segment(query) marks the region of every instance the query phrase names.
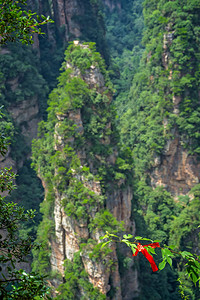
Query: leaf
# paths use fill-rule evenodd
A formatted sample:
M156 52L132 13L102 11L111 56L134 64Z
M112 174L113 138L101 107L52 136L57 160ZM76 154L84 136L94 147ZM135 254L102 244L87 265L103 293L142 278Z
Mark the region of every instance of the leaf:
M166 264L166 260L164 260L160 263L159 264L159 270L160 270L164 269Z
M153 254L157 255L156 254L155 249L150 247L150 246L147 247L143 246L147 249L148 253Z
M173 250L177 247L175 245L172 245L168 246L168 248Z
M128 247L131 247L131 243L127 240L126 239L122 239L121 242L125 243Z
M104 239L109 237L107 233L104 235L106 236L100 237L100 240Z
M101 250L108 244L112 241L108 241L104 243L103 243L101 247Z
M192 257L194 256L189 252L187 251L184 251L180 252L180 253L183 258Z
M137 249L138 248L131 247L131 249L133 253L133 255L134 255Z
M134 238L137 240L144 240L154 242L152 240L148 238L145 238L138 236Z
M108 233L109 236L115 237L119 239L120 238L116 235Z
M129 239L133 238L133 235L129 234L127 235L123 235L124 240L125 239Z
M172 268L172 261L171 257L167 256L167 261Z
M170 250L166 248L162 248L161 250L163 259L164 258L167 258L169 255L169 257L173 257L174 255Z

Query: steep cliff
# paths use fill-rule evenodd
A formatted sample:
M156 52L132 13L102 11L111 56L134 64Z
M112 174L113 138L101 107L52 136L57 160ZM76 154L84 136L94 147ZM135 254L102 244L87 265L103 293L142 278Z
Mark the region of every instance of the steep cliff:
M121 10L122 3L121 0L116 0L118 1L114 0L102 0L102 1L104 5L105 6L109 8L110 12L111 12L115 9L117 8L120 12Z
M182 6L182 15L177 11L176 15L172 13L173 9L177 9L177 4L165 5L161 13L166 19L163 28L163 33L162 67L168 77L168 87L165 92L166 96L171 102L171 106L169 112L169 116L163 117L163 127L168 131L171 124L171 138L168 139L160 157L160 162L154 165L151 175L153 185L164 185L175 197L181 194L186 195L192 187L199 183L200 177L199 150L199 141L198 143L199 131L198 127L199 121L199 110L198 105L200 100L198 89L198 67L199 63L198 52L198 35L196 30L199 25L196 21L200 6L196 3L192 3L188 6ZM185 18L190 19L189 23Z
M2 159L1 166L13 167L14 172L17 172L20 177L17 181L19 190L23 189L23 194L27 194L27 199L23 204L27 208L40 209L31 201L32 194L27 193L33 181L37 180L31 171L32 178L28 183L23 174L23 169L26 174L27 162L30 159L32 139L37 136L37 128L40 121L46 117L47 97L47 92L56 86L56 79L59 74L59 70L64 54L64 48L69 40L73 37L77 37L97 41L99 46L109 61L106 50L105 39L105 32L104 23L99 2L95 4L90 3L90 1L53 1L43 1L27 0L28 8L40 14L49 15L56 23L41 27L46 34L41 37L34 35L34 43L32 47L15 44L8 45L0 49L1 94L0 97L0 104L4 106L4 116L0 129L6 135L11 137L10 141L10 147L6 157ZM20 200L21 196L15 192L12 196L13 201ZM90 21L86 24L84 20L88 18L88 14Z
M134 187L134 196L136 200L135 211L136 226L138 233L147 234L152 237L157 237L166 243L171 242L183 249L192 248L196 252L199 246L198 225L200 220L199 215L195 213L200 205L199 190L200 171L199 156L199 40L199 19L200 3L195 1L178 1L144 1L144 16L146 28L144 34L143 41L145 45L145 51L138 71L134 77L129 100L125 104L125 111L120 120L121 138L124 143L131 148L134 159L135 180ZM172 299L170 294L164 296L159 290L162 299ZM190 296L196 294L190 291ZM173 295L175 300L178 295ZM141 284L145 284L145 279Z
M58 289L62 295L57 299L62 299L63 295L68 295L69 299L74 299L85 294L86 299L90 299L89 287L82 283L83 278L90 283L109 299L130 299L130 293L136 297L138 293L137 272L130 269L127 284L132 286L131 290L121 289L121 283L118 258L115 246L111 249L100 250L100 238L106 230L114 232L122 232L121 220L126 231L134 233L135 227L131 217L132 190L129 185L131 176L129 162L123 158L125 154L119 149L117 132L114 126L114 111L112 105L112 90L104 64L100 56L96 51L92 43L80 45L75 44L70 46L66 52L66 61L63 65L63 72L60 77L58 87L50 95L48 120L41 130L40 139L35 141L33 150L34 156L33 160L39 175L43 180L46 193L45 206L51 205L45 215L39 231L39 240L44 238L44 227L46 222L51 222L46 238L46 260L39 252L35 259L35 269L40 269L42 264L44 268L58 272L62 275L63 282ZM71 295L70 297L69 274L70 262L74 263L72 267L76 285L71 286ZM78 276L74 273L78 254L79 258L79 268L82 272ZM56 286L60 282L56 276L51 282ZM130 256L126 250L123 256ZM49 259L49 266L43 264ZM51 189L51 198L48 194ZM97 299L101 299L100 293ZM50 258L48 251L51 251Z
M63 59L64 47L73 37L96 42L107 60L109 60L109 56L106 49L104 20L101 14L101 6L99 0L95 3L88 1L83 2L81 1L39 1L29 0L27 3L29 8L38 13L48 15L56 22L45 26L41 29L46 33L43 37L34 36L33 50L29 46L24 47L19 44L9 45L5 47L1 47L0 58L1 84L1 89L0 104L5 106L9 120L13 123L15 128L14 139L16 141L13 147L19 153L16 148L20 144L19 139L22 138L27 146L27 151L21 155L23 157L18 157L12 152L14 157L13 164L15 171L22 165L25 158L30 155L30 147L32 139L36 137L37 131L37 125L40 120L45 117L46 101L48 88L51 90L56 84L56 78L59 73L60 64Z
M144 37L144 41L146 45L146 50L141 65L140 72L135 76L131 93L131 100L126 104L127 111L122 122L122 138L133 148L138 160L138 172L148 171L154 187L161 185L165 186L173 195L186 194L195 184L199 183L199 164L198 160L199 152L199 94L198 90L199 74L198 70L199 62L198 37L197 28L198 26L197 17L199 10L199 4L195 2L186 5L183 1L178 9L178 2L165 2L163 7L160 2L156 3L149 3L145 2L145 21L147 26ZM143 153L147 153L146 158L143 158Z
M95 1L87 0L83 1L77 0L56 0L50 1L46 0L44 1L39 0L38 7L40 14L49 15L54 20L54 24L50 24L46 26L45 33L46 33L45 37L39 39L40 48L43 62L51 53L51 60L53 57L54 64L58 64L58 56L61 54L60 51L64 52L65 49L68 42L77 39L87 42L95 42L97 46L97 49L105 59L107 64L109 63L109 53L105 37L106 31L102 9L103 9L101 0ZM51 72L54 68L53 64L49 71ZM63 60L62 55L59 59ZM46 47L48 47L48 52L46 48ZM49 62L51 66L50 60Z
M12 137L10 146L11 150L7 156L7 166L11 165L9 161L11 158L13 161L12 165L15 171L19 170L19 169L30 154L31 144L32 140L37 134L37 125L41 118L42 104L44 101L48 89L44 80L39 72L39 60L30 47L25 48L23 45L9 45L5 48L1 48L0 57L1 85L1 92L0 103L3 105L4 121L12 123L12 132L5 132L5 134ZM6 126L1 128L3 132L6 130Z

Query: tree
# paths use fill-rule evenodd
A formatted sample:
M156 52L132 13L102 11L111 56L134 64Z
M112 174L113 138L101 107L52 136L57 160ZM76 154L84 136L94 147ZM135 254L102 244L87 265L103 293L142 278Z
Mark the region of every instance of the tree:
M155 272L159 270L163 270L168 263L172 267L173 263L173 259L177 259L177 258L181 259L186 276L191 280L196 288L197 284L200 288L200 255L193 254L188 251L181 251L176 249L176 246L172 245L169 246L165 245L161 246L159 240L153 240L139 236L134 236L130 234L126 235L126 234L121 237L117 236L117 235L106 232L106 235L101 239L106 239L106 242L102 243L101 249L107 245L111 243L121 243L125 244L130 248L132 252L134 258L140 251L144 255L149 262L153 272ZM158 248L161 252L162 257L158 267L157 266L152 255L156 255L155 249ZM186 300L188 299L184 292L184 287L181 285L183 284L181 278L177 278L180 284L179 287L179 291L182 298Z
M20 223L33 218L34 216L34 211L30 210L25 212L24 208L13 202L8 202L4 196L0 194L0 299L21 299L25 300L32 299L48 298L48 288L44 280L44 276L41 276L33 272L29 273L29 274L22 269L18 270L15 264L24 262L33 247L40 247L40 245L34 246L31 236L29 239L20 237L18 231ZM18 40L24 44L33 43L33 33L42 34L41 30L39 26L53 21L43 16L41 18L31 11L27 11L22 7L26 5L26 0L0 0L0 45L4 45L8 42L13 42ZM0 170L0 191L3 193L10 193L15 187L13 183L15 176L11 168L5 168ZM0 134L0 155L5 156L8 145L7 140L1 132ZM0 119L2 116L0 113Z
M25 44L33 43L33 33L42 34L40 26L48 23L49 22L54 22L48 17L42 16L40 17L35 13L30 10L23 9L24 6L27 5L26 0L0 0L0 44L5 44L10 41L13 42L18 40Z
M40 298L45 296L48 292L48 288L44 281L44 277L32 272L28 274L23 269L17 270L16 263L24 262L26 258L33 246L33 243L30 236L28 239L19 237L18 230L20 222L25 221L34 217L34 211L31 210L26 212L23 208L12 202L7 202L5 198L0 194L0 268L0 299L34 299L35 295ZM11 192L15 187L12 180L16 177L10 168L5 168L0 171L0 188L1 192ZM7 143L5 138L2 134L0 137L0 155L5 156L7 149Z

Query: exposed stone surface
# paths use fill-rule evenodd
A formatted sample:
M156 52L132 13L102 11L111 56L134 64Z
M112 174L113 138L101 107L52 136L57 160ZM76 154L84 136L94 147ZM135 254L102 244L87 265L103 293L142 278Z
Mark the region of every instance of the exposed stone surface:
M75 37L79 37L81 34L80 28L78 24L73 18L75 16L79 15L83 15L84 13L83 5L79 1L75 0L53 0L54 19L57 27L61 27L65 28L65 38L66 42L69 38L69 34Z
M16 170L16 162L12 159L10 154L11 150L9 146L8 149L8 150L5 156L0 155L0 168L2 169L6 167L8 168L12 167L13 172L16 172L17 168Z
M110 11L112 11L116 8L119 10L121 10L121 1L119 0L115 1L117 0L103 0L104 5L108 7Z
M131 210L131 203L133 196L132 191L130 187L129 187L124 190L114 190L112 194L107 195L107 198L106 205L109 211L111 211L118 221L123 221L124 223L125 228L127 231L131 229L129 228L134 228L135 230L135 225L134 223L130 221L132 208Z
M83 221L77 220L73 217L66 214L62 205L62 200L67 195L61 194L55 189L56 196L54 209L55 231L55 238L51 242L51 247L52 251L51 258L51 268L60 272L63 277L64 271L63 263L65 258L72 260L75 253L80 250L80 240L87 240L91 238L98 243L101 241L100 238L104 233L97 228L94 232L90 232L88 228L88 220ZM130 290L134 292L134 297L131 293L124 292L124 298L122 295L120 273L119 275L118 258L116 252L115 245L112 252L102 260L97 260L89 258L90 249L81 250L81 255L84 267L89 277L89 281L103 293L105 294L110 290L111 286L115 289L115 296L107 299L120 300L124 299L129 300L138 296L138 289L137 272L130 269L126 284L133 285ZM118 221L124 221L124 225L126 230L133 233L135 232L135 225L131 218L131 208L132 192L130 187L125 187L120 191L120 186L125 182L121 182L118 186L112 188L106 195L106 208L115 216ZM66 138L59 134L59 127L66 118L76 125L75 129L78 134L84 135L84 127L82 119L82 113L80 109L70 110L63 115L59 114L57 116L58 121L55 127L55 150L62 151L65 145L70 144L73 148L74 137ZM83 74L81 79L85 80L90 88L96 88L96 90L103 92L105 89L103 76L97 66L90 66L92 67ZM102 189L99 181L92 179L87 180L83 175L79 174L74 170L71 170L74 177L80 180L86 187L97 195L102 195ZM96 167L93 160L89 158L89 162L84 148L75 153L80 159L82 166L90 164L90 172L95 171ZM97 203L93 209L88 210L88 215L93 218L98 211L103 207ZM114 164L118 153L115 151L110 157L106 158L108 163ZM73 69L72 76L81 76L80 71L76 68ZM109 260L114 262L113 268L108 268ZM67 68L72 68L71 64L68 61ZM107 125L110 129L110 120ZM130 256L132 253L125 253ZM108 139L107 143L111 142ZM101 157L96 158L101 160ZM106 142L102 140L102 143Z
M200 163L197 159L197 155L190 155L187 150L183 146L184 142L176 127L171 130L171 132L174 137L173 139L168 140L161 154L154 157L153 167L150 173L151 181L151 185L154 187L159 186L163 186L175 197L179 195L184 195L188 193L192 187L199 183L200 179ZM165 69L168 70L170 63L170 47L172 44L174 36L174 32L171 28L173 24L168 24L166 28L166 32L163 39L163 49L162 62ZM173 110L172 110L175 115L179 115L179 106L182 100L182 96L173 94L172 97ZM166 130L169 121L165 118L163 121L164 130ZM173 70L170 70L168 79L172 80ZM169 89L168 94L172 93Z
M37 125L40 120L39 115L38 99L36 95L35 97L30 99L19 102L17 102L9 107L9 111L14 121L17 125L21 127L21 131L24 136L26 136L26 139L29 146L31 145L31 143L32 139L37 137L37 130L38 126Z
M187 194L191 188L195 185L199 183L200 179L200 162L198 161L196 156L190 155L188 154L187 150L182 147L180 137L177 133L173 140L169 140L166 145L165 150L161 156L159 161L157 158L157 162L152 170L151 175L151 183L153 187L159 186L163 186L175 196Z

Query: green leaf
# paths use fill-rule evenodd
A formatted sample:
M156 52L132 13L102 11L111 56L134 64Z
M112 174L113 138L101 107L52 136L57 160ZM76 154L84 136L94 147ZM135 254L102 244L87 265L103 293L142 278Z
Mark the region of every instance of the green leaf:
M156 254L155 249L150 247L151 246L147 247L143 246L147 249L148 253L153 254L157 255Z
M192 257L194 256L189 252L187 251L184 251L180 252L180 253L183 258Z
M104 235L106 236L100 237L100 240L104 239L109 237L107 233Z
M177 247L175 245L172 245L168 246L168 248L173 250Z
M125 239L129 239L133 238L133 235L129 234L127 235L123 235L124 240Z
M138 248L136 248L132 246L131 245L131 249L133 253L133 255L134 255L137 249Z
M148 238L144 238L139 236L136 236L135 239L138 240L144 240L154 242L152 240Z
M110 243L112 241L108 241L104 243L103 243L101 247L102 250L106 245Z
M171 257L167 256L167 261L172 268L172 261Z
M167 258L169 255L169 257L173 257L174 255L170 250L166 248L162 248L161 250L163 259L164 258Z
M125 243L128 247L131 247L131 243L127 240L126 239L122 239L121 242Z
M118 239L120 238L116 235L108 233L109 236L118 238Z
M160 263L159 264L159 270L160 270L164 269L166 264L166 260L164 260Z

